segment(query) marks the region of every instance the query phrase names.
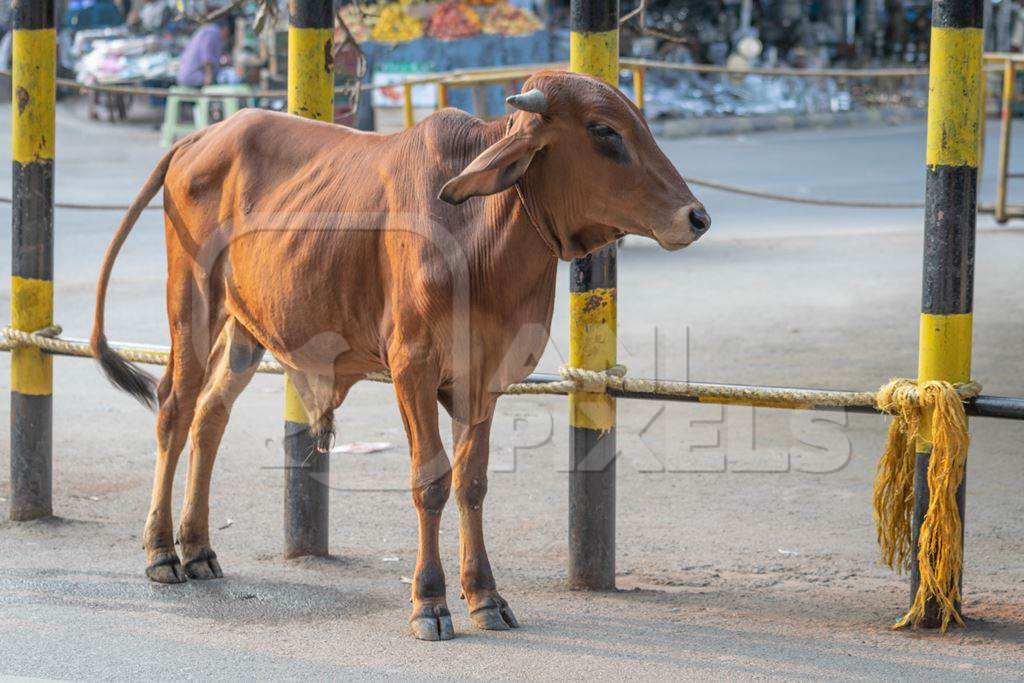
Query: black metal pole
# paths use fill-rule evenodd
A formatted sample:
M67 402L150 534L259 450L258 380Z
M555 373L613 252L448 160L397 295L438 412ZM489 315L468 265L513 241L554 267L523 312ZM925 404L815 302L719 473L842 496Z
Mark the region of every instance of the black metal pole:
M571 458L569 480L569 584L574 587L608 591L615 587L616 458L615 399L605 394L573 393L570 397ZM614 245L610 251L602 251L574 261L571 267L572 280L570 287L572 337L571 364L576 367L607 369L615 364L615 338L616 257Z
M615 585L615 482L616 476L615 399L605 394L572 393L569 408L571 455L569 482L569 584L574 587L601 590L613 589ZM612 245L572 263L570 287L570 365L602 372L616 364L616 245ZM597 76L614 85L618 85L618 0L571 0L570 62L572 70Z
M12 156L13 162L11 319L13 328L30 332L53 324L53 211L56 51L53 0L14 0L13 7L12 78ZM10 519L27 520L52 515L52 357L36 348L13 349L11 364L11 486Z
M286 382L285 421L285 557L296 557L309 555L324 556L328 554L329 530L329 455L316 450L309 429L309 421L299 396L290 382ZM296 115L323 121L333 121L333 60L324 58L333 54L333 17L331 0L289 0L288 111Z
M969 381L971 364L973 275L980 120L979 103L982 73L982 2L978 0L933 0L926 164L927 168L923 282L918 380ZM921 581L917 557L919 533L929 504L928 473L932 447L930 423L925 419L916 455L912 527L913 561L911 569L911 601L913 605ZM929 599L919 626L941 627L937 603ZM956 495L963 529L965 487L962 483Z

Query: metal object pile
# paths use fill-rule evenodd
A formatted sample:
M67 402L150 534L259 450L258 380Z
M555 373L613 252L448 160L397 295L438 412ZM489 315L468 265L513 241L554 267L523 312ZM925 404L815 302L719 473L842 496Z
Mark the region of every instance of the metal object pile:
M623 53L631 56L679 63L727 66L738 71L752 67L807 69L831 67L902 66L917 64L927 59L927 39L921 40L915 29L919 7L876 0L875 14L849 15L842 3L828 2L812 5L805 0L780 0L771 4L740 0L707 0L700 2L636 0L632 9L626 4L622 29ZM647 114L651 117L711 117L833 113L878 106L919 107L927 97L924 79L880 79L868 81L747 75L698 74L651 70L646 85Z
M853 106L853 98L849 90L842 87L833 78L792 78L751 75L740 77L717 75L704 75L652 70L647 77L645 105L648 117L655 118L669 116L682 117L746 116L791 113L816 113L849 111Z

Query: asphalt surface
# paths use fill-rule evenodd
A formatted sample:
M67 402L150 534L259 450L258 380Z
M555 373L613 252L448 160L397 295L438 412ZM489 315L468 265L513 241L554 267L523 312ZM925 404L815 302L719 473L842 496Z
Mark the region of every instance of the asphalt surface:
M407 634L408 586L415 554L416 520L407 490L407 446L388 386L360 384L337 414L338 441L387 441L394 446L377 454L332 456L331 559L282 560L281 378L258 376L237 403L214 472L210 528L226 578L177 586L152 585L144 578L140 535L148 503L153 461L153 416L108 386L88 360L55 360L55 519L17 524L0 520L0 674L67 679L181 678L610 679L883 679L1018 680L1024 676L1024 465L1021 423L975 419L968 482L965 599L968 626L946 634L890 631L887 627L907 604L907 582L879 565L870 512L871 479L887 426L883 417L629 402L619 406L618 592L596 594L566 590L566 401L553 397L502 398L493 430L487 536L496 578L524 628L507 634L474 631L457 593L457 529L453 505L442 520L442 547L457 638L449 643L418 643ZM920 293L922 212L837 209L781 204L696 189L715 220L711 232L691 249L671 254L631 240L620 255L620 360L637 376L863 389L915 372ZM684 173L779 192L861 199L913 200L924 196L922 125L666 141L663 147ZM981 218L977 257L974 373L989 393L1024 396L1023 231ZM161 153L155 132L143 126L87 122L79 111L61 107L57 144L57 200L102 203L129 202ZM160 211L146 212L119 257L108 302L108 333L112 339L167 343L163 301L164 253ZM59 210L57 214L56 317L68 336L88 337L96 272L119 217L116 213ZM555 371L567 351L566 282L560 278L552 342L538 370ZM8 439L0 440L0 499L8 497ZM0 241L10 240L10 207L0 204ZM0 354L0 390L8 390L8 357ZM186 458L182 458L175 491L178 514ZM10 108L0 109L0 128L9 126Z

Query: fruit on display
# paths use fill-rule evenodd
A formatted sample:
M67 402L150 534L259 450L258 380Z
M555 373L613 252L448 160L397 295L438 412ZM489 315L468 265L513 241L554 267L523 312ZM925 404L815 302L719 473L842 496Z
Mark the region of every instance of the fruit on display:
M457 39L479 34L481 30L482 24L479 16L474 10L457 0L446 0L434 10L426 24L425 34L432 37L442 39Z
M426 36L446 40L465 38L482 33L512 36L527 34L543 28L540 20L529 10L510 5L506 0L469 0L478 6L479 12L462 0L445 0L438 4L416 0L399 0L380 4L363 4L361 12L354 3L341 8L340 16L357 42L371 41L399 43Z
M364 42L371 39L373 29L377 21L377 8L372 5L363 5L363 12L359 12L356 5L352 4L343 7L340 12L341 17L349 31L357 42Z
M506 2L502 2L489 10L483 23L483 32L490 34L507 35L521 35L533 32L543 28L540 20L528 10L512 6Z
M378 19L371 32L372 39L381 42L395 43L408 41L421 37L423 33L420 21L406 12L398 2L381 5Z

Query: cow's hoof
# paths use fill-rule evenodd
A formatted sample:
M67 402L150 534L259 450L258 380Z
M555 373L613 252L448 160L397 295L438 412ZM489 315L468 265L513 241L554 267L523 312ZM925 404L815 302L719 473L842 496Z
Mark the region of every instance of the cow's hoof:
M507 602L498 595L481 600L477 607L470 614L471 619L478 628L485 630L508 630L512 628L518 628L519 624Z
M185 583L186 577L177 554L173 552L159 553L150 565L146 569L146 575L150 580L158 583L171 584Z
M223 578L223 573L217 560L216 555L213 550L208 548L199 552L196 556L185 563L184 567L184 571L189 579L203 580Z
M449 640L454 638L454 630L450 612L447 607L426 604L415 612L410 620L410 626L413 634L417 639L430 641Z

